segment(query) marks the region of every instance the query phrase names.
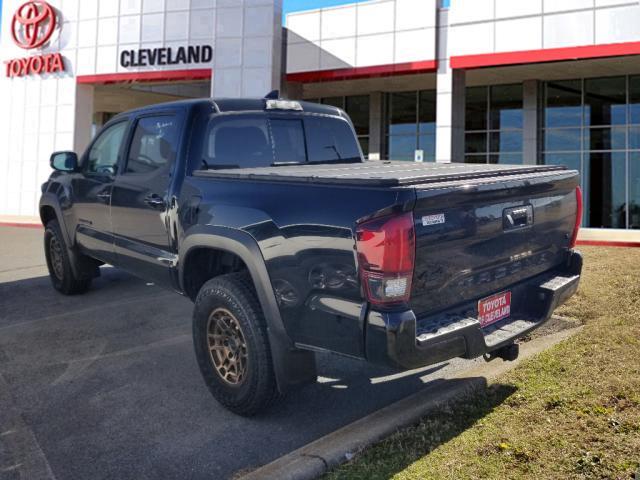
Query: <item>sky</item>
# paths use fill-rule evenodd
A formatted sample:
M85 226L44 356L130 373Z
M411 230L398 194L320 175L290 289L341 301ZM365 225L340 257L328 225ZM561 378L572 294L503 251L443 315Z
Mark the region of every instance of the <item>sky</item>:
M284 0L284 14L295 11L300 11L320 8L324 7L356 3L363 0Z

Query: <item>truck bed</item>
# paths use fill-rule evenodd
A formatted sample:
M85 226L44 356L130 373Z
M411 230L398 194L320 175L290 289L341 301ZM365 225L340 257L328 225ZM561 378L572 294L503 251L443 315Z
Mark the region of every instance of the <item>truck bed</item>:
M392 187L494 177L498 177L566 170L561 166L554 166L478 164L453 163L449 164L421 163L397 161L368 161L363 163L299 165L288 165L258 168L203 170L195 172L195 176L229 179L252 180L256 181L335 184L380 187Z

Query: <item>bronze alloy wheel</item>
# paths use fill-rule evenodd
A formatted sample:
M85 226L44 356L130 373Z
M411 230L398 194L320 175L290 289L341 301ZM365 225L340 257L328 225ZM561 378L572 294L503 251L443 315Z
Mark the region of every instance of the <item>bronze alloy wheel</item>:
M238 386L243 382L246 376L248 355L246 342L242 330L238 321L231 312L223 308L217 308L209 316L207 329L208 347L212 363L219 376L229 385Z
M63 258L62 251L62 247L58 239L54 236L52 236L49 242L49 248L50 260L51 266L55 275L58 280L63 280L64 274Z

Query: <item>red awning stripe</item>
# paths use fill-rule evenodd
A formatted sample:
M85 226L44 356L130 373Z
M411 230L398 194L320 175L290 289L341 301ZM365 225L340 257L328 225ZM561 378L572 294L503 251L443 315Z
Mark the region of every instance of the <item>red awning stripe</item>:
M190 70L156 71L134 72L127 72L111 74L86 75L77 77L77 83L82 84L106 84L128 82L152 82L175 81L200 80L207 80L212 78L212 69L192 69Z
M450 66L455 69L469 69L500 66L565 61L635 55L640 54L640 42L628 42L623 43L544 49L497 53L457 56L450 57Z
M309 83L366 78L390 76L397 75L421 73L432 73L437 70L438 64L436 60L429 60L425 61L412 62L397 64L382 65L365 67L358 67L316 71L293 73L288 73L286 77L289 82Z

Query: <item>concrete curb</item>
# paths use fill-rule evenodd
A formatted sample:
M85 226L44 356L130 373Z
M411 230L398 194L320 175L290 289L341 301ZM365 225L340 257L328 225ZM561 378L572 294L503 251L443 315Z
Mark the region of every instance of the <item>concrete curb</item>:
M421 391L373 413L251 472L241 476L239 480L252 480L276 478L280 480L309 480L314 479L326 473L331 469L349 460L364 448L385 438L402 428L416 423L422 418L445 404L472 394L487 387L487 382L512 369L523 360L529 358L577 333L582 327L566 330L530 341L521 345L520 356L516 362L505 362L497 360L471 368L451 378L438 381Z

